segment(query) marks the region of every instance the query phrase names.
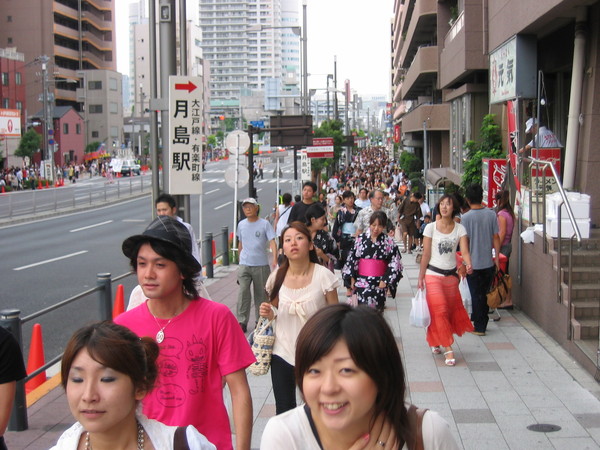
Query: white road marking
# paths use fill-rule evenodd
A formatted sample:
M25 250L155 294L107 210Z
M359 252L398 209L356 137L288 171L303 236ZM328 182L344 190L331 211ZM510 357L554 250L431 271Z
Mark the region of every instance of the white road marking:
M233 203L233 202L230 201L230 202L225 203L219 206L214 208L214 210L218 210L223 208Z
M135 223L146 222L146 220L142 219L123 219L122 222L127 223Z
M84 250L79 252L73 253L58 257L39 262L24 266L18 267L13 269L14 271L18 271L34 267L41 265L46 264L57 261L84 254L88 252L87 250Z
M72 233L81 231L97 227L108 224L113 222L113 220L108 220L110 221L107 221L91 225L84 227L79 228L71 230L69 231Z
M214 189L210 191L204 193L204 195L206 195L216 192L220 190L219 188L215 189Z

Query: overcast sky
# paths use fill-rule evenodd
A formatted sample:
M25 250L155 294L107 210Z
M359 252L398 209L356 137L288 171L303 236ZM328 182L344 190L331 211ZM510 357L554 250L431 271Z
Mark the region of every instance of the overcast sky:
M308 0L307 9L308 71L310 75L308 81L310 89L326 88L326 74L333 73L334 63L334 56L337 56L338 89L343 89L344 80L349 78L351 87L358 95L384 95L389 98L390 83L391 39L391 21L393 10L393 0ZM128 5L132 0L117 0L116 4L117 34L117 62L119 72L128 74ZM301 0L299 0L300 18L302 9Z

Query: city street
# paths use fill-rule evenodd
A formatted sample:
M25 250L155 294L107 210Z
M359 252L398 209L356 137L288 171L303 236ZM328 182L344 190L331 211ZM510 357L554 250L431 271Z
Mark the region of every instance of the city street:
M0 228L0 239L3 243L3 257L0 262L0 280L3 290L0 300L0 309L17 308L25 316L94 287L98 273L111 273L112 278L130 271L128 262L121 252L121 242L130 235L142 232L151 219L152 208L150 195L141 197L98 208ZM207 164L204 175L203 218L203 233L211 232L216 236L225 225L233 232L233 190L225 183L224 173L229 165L227 160ZM98 318L98 294L96 293L74 303L33 321L42 325L47 360L62 352L62 346L74 329L86 322ZM268 162L265 166L265 179L255 181L259 199L263 207L262 216L268 214L275 202L276 180L273 176L274 164ZM197 238L201 240L199 222L199 196L194 194L191 198L191 219ZM293 164L289 161L282 165L283 177L280 186L283 192L290 189L293 176ZM75 185L80 192L90 191L104 184L104 178L98 177L91 180L85 179ZM32 323L27 323L23 330L24 348L28 349ZM127 296L136 283L134 277L129 277L122 281ZM240 189L238 195L240 201L248 196L248 186ZM132 182L139 182L140 177L134 177Z

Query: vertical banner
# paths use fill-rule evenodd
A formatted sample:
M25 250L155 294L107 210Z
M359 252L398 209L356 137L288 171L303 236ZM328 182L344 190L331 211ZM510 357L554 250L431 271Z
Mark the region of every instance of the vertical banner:
M203 110L202 91L202 81L200 77L169 76L169 142L164 144L163 148L169 150L169 193L173 195L202 194L202 114Z
M505 159L496 159L484 158L482 161L482 176L483 198L483 205L492 208L496 206L496 202L495 198L496 194L500 190L506 176L507 165Z
M517 123L517 99L507 101L507 108L508 142L509 157L510 165L514 178L517 191L520 192L521 188L519 179L518 178L518 170L517 166L519 142L519 131Z

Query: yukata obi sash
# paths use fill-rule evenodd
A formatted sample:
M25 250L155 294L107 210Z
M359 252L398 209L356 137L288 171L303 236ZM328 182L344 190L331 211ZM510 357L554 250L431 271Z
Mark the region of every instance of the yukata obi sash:
M358 265L358 272L359 276L372 277L379 277L384 275L388 266L388 262L384 260L373 259L369 259L361 258Z

